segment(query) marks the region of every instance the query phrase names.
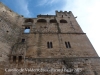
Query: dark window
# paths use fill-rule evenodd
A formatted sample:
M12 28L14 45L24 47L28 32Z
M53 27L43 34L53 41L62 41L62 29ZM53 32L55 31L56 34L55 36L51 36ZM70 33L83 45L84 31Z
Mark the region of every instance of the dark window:
M25 39L22 39L22 42L25 42Z
M63 19L59 21L61 22L59 23L67 23L67 21Z
M47 47L49 48L53 48L52 42L47 42Z
M49 43L48 41L47 43L47 47L50 48Z
M67 48L71 48L70 42L65 42L66 49Z
M50 23L57 23L56 19L52 19L51 21L50 19Z
M70 42L68 42L68 45L70 49L71 47Z
M16 62L16 56L13 56L13 62Z
M50 42L50 48L53 48L52 42Z
M22 60L22 56L19 56L18 59L19 62L23 61Z
M68 44L69 43L65 42L66 48L68 48Z
M62 17L63 19L63 14Z
M36 21L39 22L46 23L46 20L44 19L40 19Z
M94 73L95 75L99 75L98 74L95 70Z
M25 33L30 33L30 27L25 27L24 32Z
M30 27L25 27L25 29L30 29Z

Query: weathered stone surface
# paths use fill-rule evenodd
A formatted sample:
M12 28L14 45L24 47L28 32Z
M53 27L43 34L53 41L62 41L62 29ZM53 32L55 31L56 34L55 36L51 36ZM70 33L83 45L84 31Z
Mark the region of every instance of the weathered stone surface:
M20 15L19 15L11 10L7 7L1 3L0 4L0 75L66 75L100 75L100 59L85 33L82 30L76 20L71 11L67 12L66 10L65 12L59 11L61 12L56 11L56 15L37 15L37 18L25 18ZM31 68L35 69L39 69L43 72L37 71L38 72L30 71L32 72L25 71ZM58 68L60 70L65 69L68 71L64 72L66 71L61 72L57 72ZM26 28L27 29L31 29L29 33L25 33ZM17 70L22 70L22 69L25 70L20 72ZM69 72L68 69L69 69L73 70ZM14 71L9 71L12 69ZM74 70L79 69L76 71ZM50 71L45 71L48 70Z

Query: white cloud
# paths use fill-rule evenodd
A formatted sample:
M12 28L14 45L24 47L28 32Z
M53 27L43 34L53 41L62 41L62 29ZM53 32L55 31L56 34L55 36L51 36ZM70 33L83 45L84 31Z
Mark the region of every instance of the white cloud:
M31 13L28 8L28 1L26 0L16 0L17 3L15 4L18 4L19 9L18 7L19 12L25 16L26 17L31 17Z
M38 6L51 5L56 3L60 0L43 0L39 1L39 2L37 6Z
M100 14L100 7L99 9L100 5L100 0L65 0L66 4L63 8L63 10L68 10L73 12L75 16L78 16L77 20L84 32L86 33L94 47L99 55L100 57L100 49L99 51L100 47L99 49L100 34L99 36L100 32L99 34L100 30L100 20L99 22Z

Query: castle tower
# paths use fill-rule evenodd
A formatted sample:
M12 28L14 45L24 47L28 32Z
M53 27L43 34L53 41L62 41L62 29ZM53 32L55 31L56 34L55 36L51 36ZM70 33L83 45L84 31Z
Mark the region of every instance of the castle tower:
M37 15L37 18L24 18L23 16L19 15L12 11L1 3L0 4L0 54L0 75L100 75L100 61L99 57L96 52L89 40L86 34L87 33L84 33L79 25L76 20L76 19L71 11L67 12L68 11L56 11L56 14L54 15ZM33 69L35 70L30 71L28 70Z

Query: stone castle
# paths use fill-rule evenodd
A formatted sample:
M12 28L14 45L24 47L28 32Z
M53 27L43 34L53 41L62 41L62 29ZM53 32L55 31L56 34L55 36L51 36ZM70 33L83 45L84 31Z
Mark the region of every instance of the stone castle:
M1 3L0 4L0 75L100 75L100 59L92 45L89 40L86 34L86 33L83 32L76 20L76 18L71 11L67 12L68 11L56 11L56 14L54 15L37 15L37 18L25 18L21 15L19 15L11 10L7 7ZM32 71L29 70L31 69Z

